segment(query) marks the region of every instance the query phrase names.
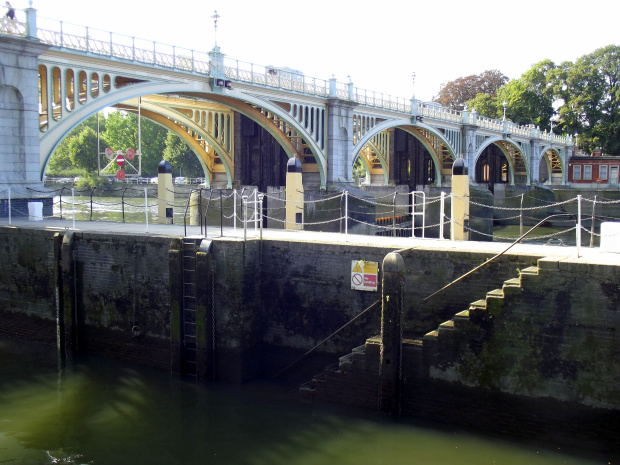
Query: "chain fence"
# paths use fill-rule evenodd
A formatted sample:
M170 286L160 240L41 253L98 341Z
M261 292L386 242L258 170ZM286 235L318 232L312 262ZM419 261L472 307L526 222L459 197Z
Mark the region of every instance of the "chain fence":
M600 223L620 221L620 199L576 196L570 199L554 202L523 194L505 198L501 205L489 205L471 198L465 198L446 193L433 197L426 197L423 192L395 192L378 197L362 196L345 191L337 193L306 192L304 201L288 201L284 190L263 193L254 188L226 189L186 188L161 191L157 185L144 187L128 185L117 189L62 187L43 191L31 190L32 202L53 197L53 203L38 213L41 219L52 218L87 221L106 221L122 223L173 223L187 226L200 226L201 234L213 233L213 228L219 228L220 235L243 228L244 236L253 230L254 234L262 233L262 228L279 229L293 229L384 236L450 239L455 227L464 228L475 240L513 241L523 234L524 229L552 213L575 213L571 218L556 218L538 234L522 240L550 244L561 235L561 243L576 245L576 241L581 241L581 233L589 234L591 246L601 238ZM470 213L466 221L452 218L451 205L455 199L469 201ZM9 218L31 217L31 212L11 206L9 197ZM518 203L520 197L520 205L507 207L510 200ZM529 206L522 205L526 198Z

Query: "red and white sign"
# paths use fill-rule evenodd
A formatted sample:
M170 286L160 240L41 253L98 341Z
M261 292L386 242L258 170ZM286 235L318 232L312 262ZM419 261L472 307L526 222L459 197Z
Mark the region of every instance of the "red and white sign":
M114 151L110 148L109 147L105 149L105 152L104 152L107 159L112 159L114 155Z
M357 261L352 261L351 268L351 288L356 290L373 291L377 291L378 287L377 285L378 281L378 262L370 262L362 260Z
M125 162L125 158L123 155L119 154L116 158L116 164L119 166L123 166L123 165Z
M123 170L119 169L116 174L117 179L121 181L123 181L125 178L125 172Z
M128 160L132 160L133 159L135 155L135 151L133 149L129 148L127 150L125 155Z

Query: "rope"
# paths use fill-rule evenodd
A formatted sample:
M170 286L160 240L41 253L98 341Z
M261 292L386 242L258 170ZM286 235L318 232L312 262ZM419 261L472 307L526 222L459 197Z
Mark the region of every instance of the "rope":
M378 304L381 303L381 300L377 300L372 304L344 325L331 334L293 362L273 376L273 378L276 378L293 366L320 346L327 341L332 337L355 321Z

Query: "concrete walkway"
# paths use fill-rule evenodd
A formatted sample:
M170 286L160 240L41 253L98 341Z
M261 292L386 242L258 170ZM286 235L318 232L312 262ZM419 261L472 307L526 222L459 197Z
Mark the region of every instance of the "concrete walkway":
M459 252L479 252L494 255L506 249L511 244L506 242L452 241L448 240L360 235L337 233L301 231L288 231L277 229L264 229L262 234L263 240L283 240L309 242L336 243L387 247L395 250L415 248L441 250ZM12 219L11 226L5 218L0 220L0 227L14 227L63 231L67 230L111 234L183 237L187 229L187 236L204 237L199 226L188 226L186 230L183 224L158 224L105 222L99 221L73 221L69 219L47 218L40 221L31 221L27 219ZM620 266L620 253L603 252L599 247L580 247L579 254L576 246L538 245L526 243L513 245L507 253L512 254L557 257L569 262ZM223 235L219 226L208 226L207 237L211 239L223 238L244 239L244 227L233 228L229 227L223 228ZM246 235L247 239L257 239L260 235L260 230L253 227L247 229Z

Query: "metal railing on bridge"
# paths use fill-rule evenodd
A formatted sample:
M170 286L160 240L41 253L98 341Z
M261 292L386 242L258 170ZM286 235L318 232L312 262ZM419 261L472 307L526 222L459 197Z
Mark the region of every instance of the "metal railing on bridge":
M225 58L223 72L227 78L240 82L325 98L332 97L354 101L360 105L392 111L408 115L416 115L439 121L475 124L484 129L525 137L533 137L554 143L572 144L572 136L561 136L541 131L532 125L518 125L506 120L499 120L480 116L472 112L464 112L417 100L397 97L382 93L354 87L351 83L343 83L311 77L294 70L261 65L234 59ZM43 43L65 49L153 66L210 76L213 71L209 53L157 42L51 19L39 17L36 32L38 37ZM3 16L0 25L0 33L25 37L30 34L28 20L34 10L16 10L16 20L11 20Z

